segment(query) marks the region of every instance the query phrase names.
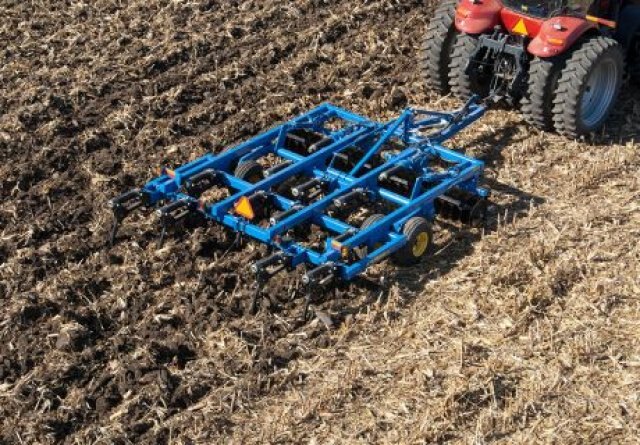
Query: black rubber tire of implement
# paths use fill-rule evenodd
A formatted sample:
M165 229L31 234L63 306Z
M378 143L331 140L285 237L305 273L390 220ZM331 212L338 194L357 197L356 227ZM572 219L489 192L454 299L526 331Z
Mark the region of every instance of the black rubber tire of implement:
M360 227L360 230L363 230L373 225L384 218L386 215L378 214L374 214L367 217ZM360 248L354 249L359 258L361 259L367 256L369 252L368 246L365 246Z
M236 168L234 172L234 176L245 181L252 183L258 182L264 178L264 169L260 164L252 160L248 160L250 161L241 162Z
M454 43L459 33L455 27L455 10L459 0L444 0L438 6L433 17L427 26L426 34L423 47L422 62L424 78L426 87L430 90L443 95L449 93L450 89L449 84L449 67L451 60L451 54Z
M553 112L556 131L566 137L573 139L597 131L605 122L610 112L615 106L617 96L623 83L622 78L624 70L624 57L619 43L611 38L603 36L594 36L583 41L570 56L560 78L556 92ZM608 110L599 122L589 127L582 121L581 112L581 102L587 81L592 70L606 58L611 58L617 65L618 69L617 90Z
M455 96L463 101L467 101L472 95L476 94L483 98L488 96L490 87L488 78L485 85L476 75L470 75L466 73L467 67L478 44L478 39L474 36L466 34L459 34L454 44L449 67L449 84L452 92Z
M529 75L527 89L521 103L521 110L524 117L527 122L534 127L544 131L553 131L554 127L553 110L554 106L553 102L555 93L562 70L566 62L566 57L562 56L543 59L536 57L530 63Z
M418 264L422 258L431 254L433 249L433 231L431 223L424 218L420 217L413 217L406 222L403 228L403 234L407 237L408 242L404 247L393 254L393 261L400 266L410 266ZM417 241L418 237L422 233L428 233L428 245L424 252L420 255L416 256L413 251L413 247Z

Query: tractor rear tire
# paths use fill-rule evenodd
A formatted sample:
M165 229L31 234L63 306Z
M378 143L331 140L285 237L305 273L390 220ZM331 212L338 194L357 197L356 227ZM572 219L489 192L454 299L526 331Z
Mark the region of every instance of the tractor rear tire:
M627 76L630 82L640 86L640 4L636 1L629 1L620 12L615 35L615 39L626 49L627 55Z
M543 59L536 57L531 61L530 66L527 90L522 100L521 105L522 114L527 122L534 127L540 130L547 131L553 131L554 127L553 102L554 96L562 70L566 62L566 57L558 57Z
M478 45L478 39L474 36L466 34L459 34L454 44L451 59L449 74L449 83L452 93L461 100L466 101L473 95L476 94L483 98L488 96L490 87L488 78L487 82L483 82L477 72L472 75L467 74L467 68Z
M395 263L401 266L410 266L418 264L422 258L430 254L433 249L433 232L431 223L424 218L420 217L413 217L406 222L403 228L403 233L407 238L407 244L402 248L392 255Z
M629 61L628 65L629 77L630 81L636 85L640 86L640 30L638 32L632 41L631 47L629 55Z
M450 90L449 83L449 66L451 62L451 53L458 34L454 21L455 17L455 10L458 0L443 0L437 8L434 16L428 24L423 49L422 63L424 72L425 83L428 89L435 92L443 95L448 94Z
M587 39L571 54L559 80L554 101L554 122L557 132L566 137L575 139L596 131L602 127L615 105L623 81L624 67L624 56L621 46L616 40L603 36L596 36Z

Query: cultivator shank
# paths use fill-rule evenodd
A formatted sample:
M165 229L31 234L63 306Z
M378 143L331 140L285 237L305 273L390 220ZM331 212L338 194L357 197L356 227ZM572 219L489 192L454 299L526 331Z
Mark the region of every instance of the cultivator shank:
M251 267L258 282L256 299L262 284L277 273L304 265L307 270L302 281L307 287L324 286L336 280L351 280L372 264L390 255L415 256L416 261L426 253L427 224L440 212L470 218L471 208L485 202L489 192L478 185L484 168L481 162L445 148L440 144L482 116L486 109L473 98L460 110L449 114L408 109L398 118L386 123L378 123L329 104L323 105L236 147L217 154L210 154L173 170L168 169L140 189L133 190L111 201L115 219L112 241L122 220L132 212L142 208L155 208L162 226L161 245L167 233L191 216L220 224L244 236L266 244L272 253ZM363 225L360 221L373 213L377 214Z

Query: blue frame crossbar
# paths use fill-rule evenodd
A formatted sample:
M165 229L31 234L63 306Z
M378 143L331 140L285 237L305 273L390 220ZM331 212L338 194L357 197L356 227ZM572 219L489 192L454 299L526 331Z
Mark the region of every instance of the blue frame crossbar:
M482 200L488 196L488 191L480 186L484 166L482 162L444 147L442 143L480 118L487 110L473 97L462 109L449 113L407 109L398 118L386 123L379 123L330 104L325 104L220 154L209 154L174 170L164 169L163 174L145 185L111 201L116 221L112 235L112 243L121 220L138 208L156 208L163 225L163 237L168 227L192 214L218 223L271 247L275 253L253 268L256 273L275 264L291 269L303 264L323 275L350 281L372 264L402 249L409 241L402 228L408 220L419 216L431 221L446 203L461 203L454 197L461 194ZM365 208L369 206L383 207L388 210L372 224L364 228L356 227L338 213L337 208ZM327 236L322 245L311 246L297 239L296 230L312 224ZM226 190L226 198L211 200L205 196L212 187ZM306 275L309 282L313 271Z

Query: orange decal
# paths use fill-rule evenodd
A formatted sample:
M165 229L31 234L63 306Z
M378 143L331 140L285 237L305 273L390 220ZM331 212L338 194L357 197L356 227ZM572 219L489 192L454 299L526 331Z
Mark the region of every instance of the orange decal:
M255 213L251 204L250 200L246 197L242 197L235 205L235 212L239 215L249 220L255 219Z
M520 19L517 24L516 24L512 30L515 33L522 35L528 36L529 33L524 20Z

